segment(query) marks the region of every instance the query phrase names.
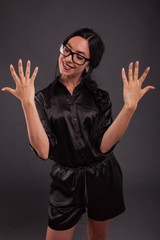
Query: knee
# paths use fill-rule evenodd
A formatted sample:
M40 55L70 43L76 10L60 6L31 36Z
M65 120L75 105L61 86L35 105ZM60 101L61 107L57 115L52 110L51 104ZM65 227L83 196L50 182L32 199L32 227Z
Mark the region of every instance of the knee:
M92 232L91 234L91 232L87 232L88 238L88 240L107 240L107 233L105 232L101 232L103 233L96 234Z

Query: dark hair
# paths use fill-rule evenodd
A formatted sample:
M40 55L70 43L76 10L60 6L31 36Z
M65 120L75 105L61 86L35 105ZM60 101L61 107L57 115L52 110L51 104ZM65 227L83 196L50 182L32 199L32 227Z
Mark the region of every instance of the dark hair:
M90 53L90 67L88 72L86 72L85 68L82 74L82 78L87 87L93 94L96 103L102 113L106 110L106 107L108 107L108 94L106 97L106 92L99 89L97 83L91 78L91 74L94 68L96 68L99 64L103 55L104 51L105 48L101 38L100 37L96 32L91 29L87 28L83 28L78 30L77 30L68 36L66 38L63 42L63 45L66 45L69 40L73 37L75 36L79 36L87 40L88 40L89 47Z

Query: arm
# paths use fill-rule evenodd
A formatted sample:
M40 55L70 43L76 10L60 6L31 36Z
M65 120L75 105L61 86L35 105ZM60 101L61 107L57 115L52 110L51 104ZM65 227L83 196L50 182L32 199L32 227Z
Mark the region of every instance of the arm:
M27 128L29 140L32 146L36 151L38 155L39 156L44 159L48 159L49 149L49 141L46 133L43 127L39 117L35 103L22 103L22 107L24 112Z
M16 89L13 89L8 87L2 88L2 91L6 91L9 92L19 99L21 102L25 117L27 128L29 140L31 144L41 158L46 159L48 158L49 148L49 141L46 133L43 127L38 114L35 104L34 100L35 92L34 85L34 81L36 77L38 70L38 66L34 71L32 76L30 79L30 61L27 62L26 74L24 77L22 62L23 61L19 60L19 76L21 77L18 77L15 71L13 66L11 64L10 67L11 73L15 81L16 85Z
M138 78L139 63L138 61L135 63L134 74L132 73L133 63L130 63L128 73L128 80L127 80L124 68L122 70L122 76L124 88L123 89L124 101L124 105L122 109L114 121L111 125L106 131L103 136L100 147L101 152L104 153L108 151L112 146L118 142L125 132L134 113L137 107L139 101L144 95L147 92L151 89L155 89L154 88L153 86L148 86L143 89L141 89L142 84L144 81L149 71L149 68L147 68L139 79Z

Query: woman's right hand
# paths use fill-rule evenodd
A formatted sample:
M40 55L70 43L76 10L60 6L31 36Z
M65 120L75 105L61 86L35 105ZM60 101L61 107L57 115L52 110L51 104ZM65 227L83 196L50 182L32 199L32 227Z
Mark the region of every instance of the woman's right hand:
M22 102L20 103L33 103L34 101L35 92L34 81L36 77L38 71L38 67L35 68L31 78L30 77L30 71L31 63L28 59L27 64L25 75L24 75L22 62L21 58L18 63L19 74L19 78L18 75L16 73L14 68L13 65L10 65L10 70L13 78L16 84L16 89L13 89L9 87L5 87L0 90L5 91L6 91L10 93L16 97Z

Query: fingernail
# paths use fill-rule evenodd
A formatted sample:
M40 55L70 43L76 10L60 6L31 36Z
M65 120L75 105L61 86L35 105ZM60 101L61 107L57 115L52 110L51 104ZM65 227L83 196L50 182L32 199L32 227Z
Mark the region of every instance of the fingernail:
M130 63L132 67L133 63L133 62Z
M28 60L28 63L30 63L30 60Z
M139 64L139 61L136 61L137 64Z
M148 67L148 72L150 69L150 67Z

